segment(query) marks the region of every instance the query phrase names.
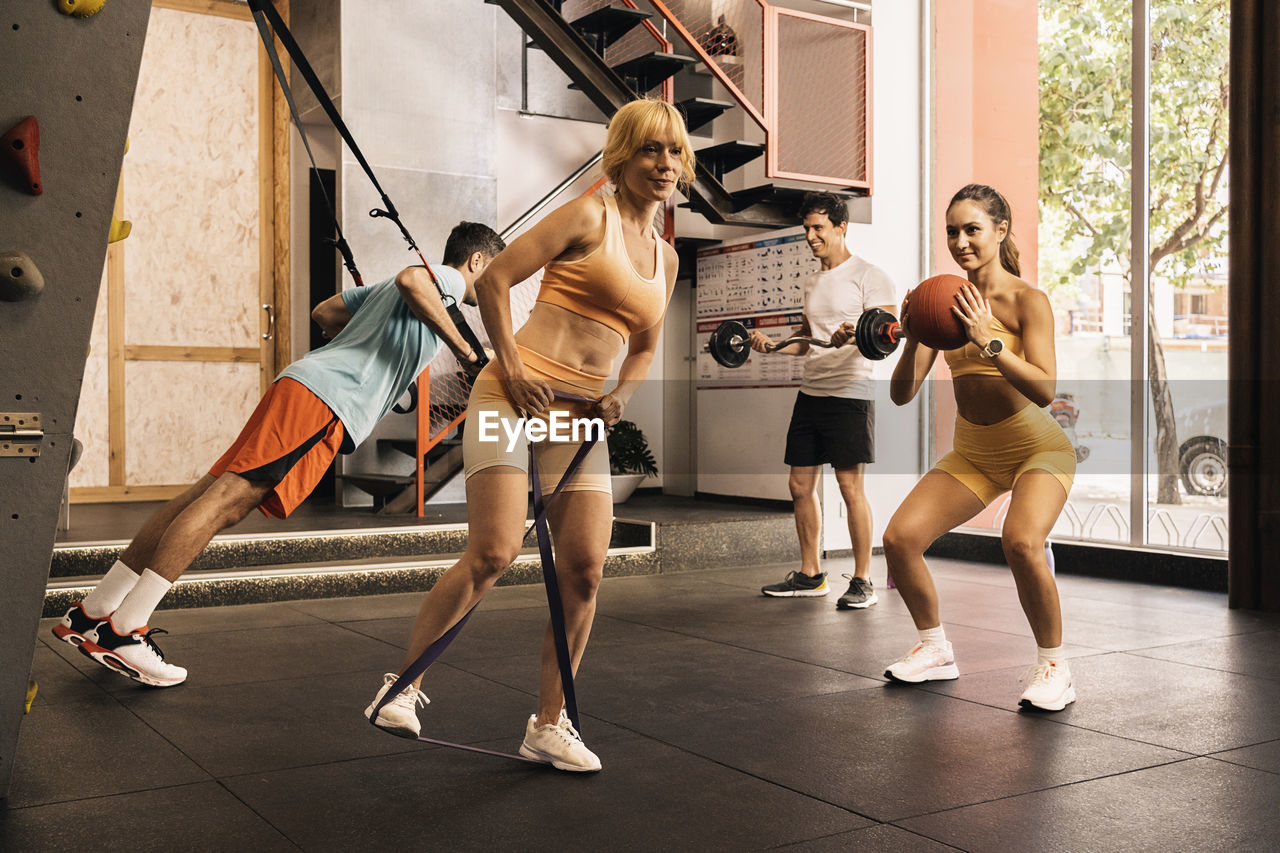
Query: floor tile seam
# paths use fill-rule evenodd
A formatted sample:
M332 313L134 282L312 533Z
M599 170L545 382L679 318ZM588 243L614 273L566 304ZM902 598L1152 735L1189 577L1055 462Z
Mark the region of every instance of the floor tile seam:
M1081 618L1063 618L1064 625L1079 626L1095 626L1106 629L1120 628L1140 633L1145 633L1161 637L1177 638L1186 635L1170 634L1161 631ZM1237 634L1214 634L1206 636L1198 636L1194 639L1173 639L1163 645L1175 645L1216 639ZM1004 633L1022 637L1026 635L980 626L967 625L999 633ZM1023 612L1015 605L1000 605L1004 610ZM947 624L966 624L953 618L949 618L943 621ZM990 614L991 610L986 608L984 615ZM1253 630L1239 633L1254 633ZM1177 614L1170 614L1172 618Z
M1280 769L1273 770L1259 767L1220 757L1221 753L1211 753L1199 757L1206 758L1222 764L1226 764L1234 767L1238 767L1265 773L1272 775L1280 776ZM1248 747L1239 747L1243 749Z
M56 648L50 649L59 659L64 664L80 677L80 681L75 681L76 687L82 686L81 681L96 688L100 694L111 698L119 704L124 704L117 701L115 692L109 690L89 675L95 670L84 671L75 666L73 662L59 654ZM32 673L28 675L28 681L35 681L37 685L37 692L32 704L40 701L39 686L39 678L31 678ZM90 698L67 700L58 700L60 704L88 702L93 700ZM101 672L110 672L107 668L103 667Z
M1065 790L1072 787L1149 771L1155 769L1193 761L1203 756L1189 755L1173 761L1157 763L1073 781L985 799L933 811L895 818L887 823L901 829L914 831L902 825L903 822L955 812L974 807L1059 790ZM931 840L938 840L926 835Z
M416 619L416 614L381 616L363 616L352 618L330 619L318 616L322 621L336 626L343 627L352 623L375 621L384 621L400 619ZM482 612L491 614L512 611L520 611L545 608L545 601L516 607L504 607L498 610L487 610Z
M610 723L616 727L643 739L657 743L684 754L697 758L745 777L756 779L770 787L788 791L807 800L824 804L856 817L878 824L883 822L843 805L800 790L713 757L681 745L667 741L660 737L645 733L620 723Z
M273 830L285 841L299 851L306 849L286 833L284 829L278 826L265 815L251 804L232 791L221 780L217 778L216 782L221 789L251 812L264 824Z
M382 638L372 636L356 630L343 623L327 623L339 629L350 633L356 636L363 637L374 640L383 645L402 653L407 650L407 646L399 646L392 642Z
M423 744L410 739L388 734L387 737L394 737L414 745L395 750L364 755L356 755L340 758L270 767L256 770L230 772L215 777L215 781L225 786L225 782L254 777L346 764L361 761L410 755L418 752L444 748L431 744Z
M837 689L829 691L775 696L754 701L736 701L728 704L707 708L708 713L733 709L761 708L785 702L836 696L875 688L887 683L881 680L867 679L875 683L857 687ZM536 699L538 694L481 673L441 662L442 665L447 666L460 672L518 692ZM598 713L584 712L585 716L622 728L627 728L624 724ZM843 674L853 674L839 671ZM854 675L860 678L867 677Z
M1211 753L1207 753L1204 757L1213 757L1224 753L1241 749L1245 749L1273 744L1280 746L1280 738L1269 738L1264 740L1252 743L1221 750L1217 750Z
M209 778L188 782L184 782L168 785L161 785L108 793L54 800L15 806L10 804L7 808L6 813L15 813L25 810L77 803L83 803L117 797L148 793L152 792L179 789L218 782L217 778L210 776ZM1 827L4 821L0 820Z
M1164 637L1175 638L1163 645L1175 645L1196 642L1202 642L1253 633L1264 632L1269 629L1251 630L1221 633L1213 630L1205 632L1192 628L1182 633L1169 634L1164 630L1158 630L1130 625L1125 625L1080 618L1070 618L1063 621L1075 625L1098 626L1104 628L1121 628L1140 633L1150 634L1157 638ZM1178 614L1170 614L1171 621L1176 620ZM1192 638L1188 639L1189 634Z
M1264 676L1241 672L1235 670L1216 667L1179 660L1174 660L1141 653L1153 649L1166 648L1170 646L1156 646L1158 647L1145 647L1141 649L1133 649L1117 650L1111 653L1129 655L1147 661L1153 661L1196 669L1238 676L1261 682L1280 682L1280 675L1274 676ZM1175 643L1171 646L1184 645Z
M174 741L145 719L127 704L121 702L122 707L139 722L200 770L208 776L210 780L217 781L217 776L195 757L189 754Z
M784 661L800 664L843 674L880 681L885 680L872 676L868 676L824 664L816 663L772 652L757 649L720 639L715 639L668 628L658 628L664 630L678 637L703 641L751 653L758 654ZM657 627L621 617L613 616L612 618L639 626L652 628Z
M190 684L186 682L179 686L189 686L194 690L207 690L230 687L239 687L261 685L277 682L304 679L326 678L334 676L361 674L367 674L373 670L367 668L330 670L319 673L314 673L302 675L289 672L284 672L268 677L245 680L222 681L208 684ZM123 691L116 691L115 695Z
M946 842L927 835L917 830L909 829L886 821L877 821L875 825L852 830L848 830L811 838L776 845L766 849L773 850L784 850L797 844L807 844L828 839L838 838L846 835L868 831L881 827L890 827L917 837L937 844L948 849L964 852L964 848L960 848Z

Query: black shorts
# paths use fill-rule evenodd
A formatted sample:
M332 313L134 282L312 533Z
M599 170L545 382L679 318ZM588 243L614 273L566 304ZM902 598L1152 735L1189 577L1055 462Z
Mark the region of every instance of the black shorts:
M784 462L789 466L806 467L830 463L836 468L849 468L861 463L874 463L874 401L861 399L811 396L802 392L797 395L788 432Z

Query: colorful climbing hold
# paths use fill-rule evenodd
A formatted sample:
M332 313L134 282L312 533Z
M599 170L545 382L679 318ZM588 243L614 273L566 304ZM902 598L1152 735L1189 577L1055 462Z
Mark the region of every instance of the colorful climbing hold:
M131 232L131 221L125 220L120 220L113 216L109 233L108 244L121 241L127 238Z
M40 140L38 123L35 116L27 116L0 137L0 157L10 172L26 191L39 196L43 191L41 180L38 154Z
M0 300L12 302L21 301L39 295L44 286L43 277L33 261L24 253L18 251L0 252Z
M80 18L91 17L104 7L106 0L58 0L58 8L62 13Z
M30 680L27 688L24 706L24 714L29 714L34 700L37 694L38 686L36 681Z

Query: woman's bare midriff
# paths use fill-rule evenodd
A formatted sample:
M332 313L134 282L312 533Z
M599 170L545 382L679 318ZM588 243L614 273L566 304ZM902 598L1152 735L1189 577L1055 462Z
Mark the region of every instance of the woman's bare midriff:
M547 358L584 373L602 376L609 374L624 343L622 336L612 329L596 321L555 305L539 302L534 305L528 320L514 335L518 344Z
M978 375L970 375L953 378L953 387L958 413L962 418L976 425L988 425L1000 422L1025 408L1031 402L1002 377Z

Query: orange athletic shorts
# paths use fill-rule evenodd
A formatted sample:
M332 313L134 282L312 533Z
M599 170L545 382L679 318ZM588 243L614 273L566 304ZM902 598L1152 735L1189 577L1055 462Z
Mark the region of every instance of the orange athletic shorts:
M275 486L258 508L266 515L285 519L314 489L337 454L344 436L343 424L330 408L301 383L286 377L272 384L233 444L208 472L215 478L228 471L252 481L275 482Z

